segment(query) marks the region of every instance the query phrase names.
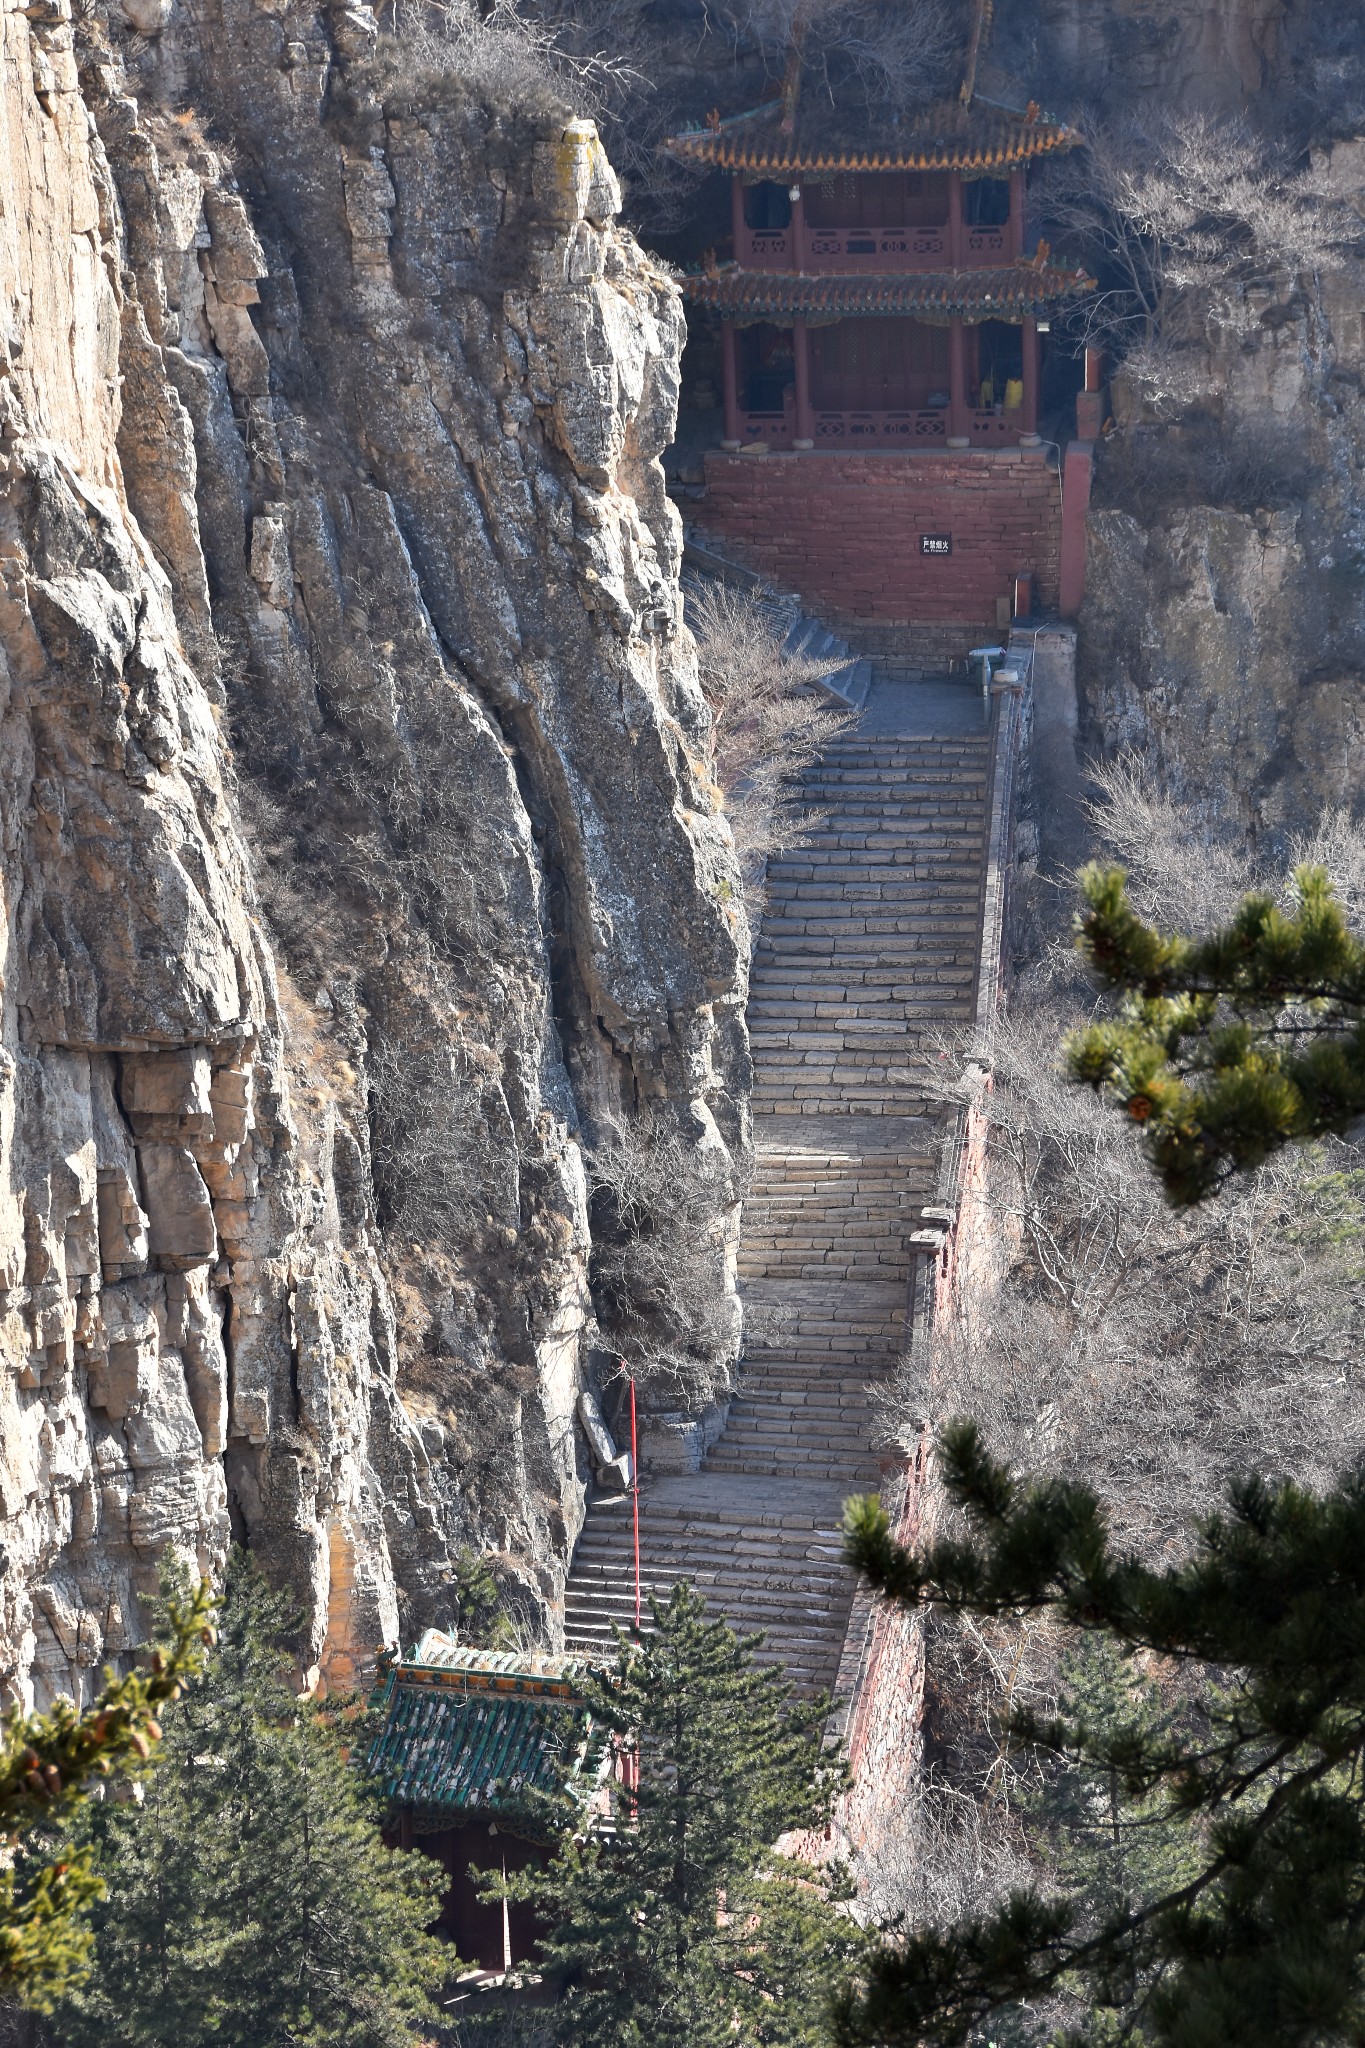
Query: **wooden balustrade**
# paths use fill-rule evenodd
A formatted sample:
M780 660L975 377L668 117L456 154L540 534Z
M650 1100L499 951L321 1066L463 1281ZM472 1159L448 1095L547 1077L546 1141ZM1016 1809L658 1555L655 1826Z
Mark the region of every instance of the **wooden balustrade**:
M911 273L951 268L948 226L877 229L799 227L795 224L783 229L744 228L736 243L735 255L742 268L759 272L796 270L815 275L828 272ZM1011 262L1009 225L965 229L962 266L966 268L994 268Z
M810 438L817 450L944 448L949 434L949 410L945 407L915 410L839 410L813 406ZM797 437L797 419L794 395L789 392L783 412L742 410L738 429L743 442L764 442L773 450L789 450ZM974 448L1016 447L1024 430L1022 410L997 411L971 408L965 420L966 437Z

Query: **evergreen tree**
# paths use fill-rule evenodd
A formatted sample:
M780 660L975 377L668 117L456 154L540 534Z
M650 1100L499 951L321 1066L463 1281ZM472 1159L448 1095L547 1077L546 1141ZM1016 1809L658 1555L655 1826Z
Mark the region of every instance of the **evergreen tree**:
M829 1983L862 1948L860 1930L837 1906L838 1881L775 1852L783 1832L824 1826L843 1775L822 1750L818 1735L830 1708L826 1698L798 1704L780 1672L756 1666L753 1656L762 1638L738 1636L723 1620L707 1620L704 1600L680 1584L665 1605L651 1600L652 1630L638 1645L622 1636L616 1672L590 1679L584 1689L591 1709L638 1761L638 1786L618 1799L615 1833L565 1838L550 1868L508 1880L508 1891L535 1904L550 1931L541 1946L547 1967L562 1987L554 2038L564 2048L735 2048L735 2044L803 2044L821 2041Z
M873 1496L848 1505L848 1556L882 1592L907 1604L998 1616L1042 1611L1124 1651L1150 1651L1209 1676L1237 1674L1225 1694L1207 1684L1207 1729L1141 1716L1012 1717L1013 1739L1037 1745L1087 1780L1161 1819L1175 1863L1151 1896L1134 1896L1126 1884L1084 1913L1074 1897L1022 1890L996 1909L944 1929L922 1928L876 1951L859 1989L842 1997L835 2036L844 2048L961 2043L996 2013L1068 1988L1102 2011L1081 2039L1148 2042L1175 2048L1322 2048L1365 2040L1365 1813L1360 1786L1365 1744L1365 1479L1352 1474L1323 1497L1247 1479L1232 1492L1230 1511L1204 1523L1191 1561L1159 1572L1112 1548L1096 1496L1074 1481L1021 1481L987 1456L970 1422L945 1430L940 1452L947 1487L970 1519L968 1533L912 1550L893 1541L885 1512Z
M1350 932L1324 869L1304 866L1296 871L1297 907L1288 914L1264 895L1247 895L1228 927L1200 939L1162 933L1139 917L1128 899L1123 869L1090 867L1080 877L1086 905L1077 922L1078 943L1100 984L1124 996L1119 1018L1093 1024L1070 1041L1069 1056L1074 1077L1109 1092L1144 1129L1152 1159L1172 1203L1185 1206L1205 1198L1229 1172L1256 1166L1285 1143L1343 1131L1365 1112L1365 944Z
M134 1787L138 1799L89 1807L84 1831L108 1890L92 1911L95 1969L59 2012L60 2031L69 2048L304 2048L398 2048L431 2011L428 1989L452 1959L424 1930L436 1911L432 1864L385 1850L373 1793L346 1755L332 1717L296 1697L288 1681L288 1642L296 1618L243 1552L228 1564L218 1655L166 1716L163 1767Z
M156 1714L201 1667L204 1646L212 1639L212 1600L202 1584L166 1609L166 1643L145 1660L146 1667L119 1678L107 1670L101 1695L83 1714L65 1697L43 1714L10 1713L0 1725L0 1852L7 1852L0 1873L0 1996L45 2011L85 1973L92 1943L81 1912L102 1890L89 1850L62 1844L62 1832L72 1826L94 1778L106 1778L132 1761L147 1759L162 1737Z
M1032 1808L1033 1832L1045 1849L1047 1866L1064 1892L1075 1902L1080 1923L1096 1925L1116 1914L1142 1906L1196 1876L1198 1859L1188 1826L1165 1810L1159 1791L1133 1797L1116 1767L1099 1770L1069 1754L1057 1760ZM1088 1755L1183 1740L1200 1741L1207 1733L1207 1715L1189 1701L1168 1705L1155 1682L1136 1673L1133 1659L1111 1637L1080 1632L1061 1654L1058 1671L1065 1689L1060 1709L1065 1724L1085 1730Z

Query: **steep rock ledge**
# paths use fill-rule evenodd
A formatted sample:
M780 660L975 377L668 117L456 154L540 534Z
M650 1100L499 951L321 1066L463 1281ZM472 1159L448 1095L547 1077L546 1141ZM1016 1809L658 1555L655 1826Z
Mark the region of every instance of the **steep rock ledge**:
M550 1633L583 1497L572 1403L592 1364L584 1142L606 1120L664 1119L714 1186L716 1287L731 1288L734 1156L746 1146L745 935L728 834L705 768L706 719L676 585L680 538L656 459L671 431L683 323L674 289L615 225L616 184L590 129L555 114L508 118L443 77L403 78L364 10L261 5L137 13L144 31L50 1L5 11L0 243L0 618L6 938L3 1079L0 1677L13 1695L54 1691L125 1648L168 1543L213 1563L236 1529L309 1607L302 1661L343 1682L374 1643L453 1612L452 1567L461 1544L492 1550L529 1619Z
M1365 265L1345 252L1339 263L1312 275L1270 277L1230 289L1202 306L1200 325L1180 354L1194 396L1173 406L1125 372L1115 382L1113 407L1122 435L1099 459L1119 466L1104 509L1092 509L1079 654L1083 739L1097 752L1127 750L1143 755L1172 794L1223 826L1279 849L1328 805L1356 805L1365 765L1365 339L1360 308ZM1360 143L1337 144L1320 162L1338 202L1365 216L1365 151ZM1123 502L1137 443L1157 466L1157 505ZM1162 475L1174 481L1162 502Z

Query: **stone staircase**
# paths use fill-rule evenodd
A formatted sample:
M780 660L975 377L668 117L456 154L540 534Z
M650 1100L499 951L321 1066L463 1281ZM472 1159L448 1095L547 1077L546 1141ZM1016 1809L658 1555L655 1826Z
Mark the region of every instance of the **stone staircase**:
M932 1209L943 1108L933 1095L934 1034L967 1021L974 999L985 855L989 742L970 692L875 684L856 734L834 743L804 781L803 798L822 820L807 846L770 864L767 910L753 966L748 1017L755 1064L755 1173L744 1211L739 1272L746 1313L746 1349L726 1428L698 1474L640 1481L641 1584L661 1594L685 1577L739 1627L768 1631L764 1656L781 1660L804 1690L834 1685L855 1584L839 1558L842 1499L878 1483L874 1405L901 1352L912 1260L940 1242L942 1220ZM612 1622L629 1626L634 1607L630 1500L591 1507L566 1588L566 1645L609 1655Z
M899 1117L922 1115L932 1100L923 1049L925 1037L967 1016L973 989L979 932L988 742L980 738L901 740L854 737L833 745L803 785L807 802L827 816L808 846L773 863L748 1012L756 1069L755 1114L783 1112Z
M823 677L824 685L858 711L865 707L873 682L873 665L869 659L853 654L848 644L820 621L803 613L797 617L786 638L784 649L788 655L803 655L812 659L839 664Z

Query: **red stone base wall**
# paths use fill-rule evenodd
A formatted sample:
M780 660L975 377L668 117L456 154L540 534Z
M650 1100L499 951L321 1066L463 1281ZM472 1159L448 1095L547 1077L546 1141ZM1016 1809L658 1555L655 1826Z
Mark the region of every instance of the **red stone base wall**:
M797 591L812 611L836 623L944 624L997 633L999 601L1011 599L1016 574L1032 571L1039 610L1055 610L1059 597L1061 498L1058 478L1043 449L869 454L706 454L706 496L697 509L697 527L781 588ZM921 535L951 535L951 555L923 555Z

